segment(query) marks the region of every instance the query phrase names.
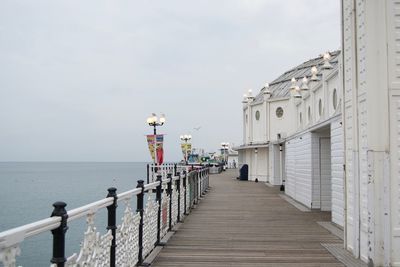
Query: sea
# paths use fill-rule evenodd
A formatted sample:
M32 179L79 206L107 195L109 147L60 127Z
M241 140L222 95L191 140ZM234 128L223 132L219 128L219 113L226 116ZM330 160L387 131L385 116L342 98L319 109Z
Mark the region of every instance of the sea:
M146 181L146 167L147 163L143 162L0 162L0 201L1 205L0 212L0 232L39 220L50 217L53 209L52 204L58 200L67 203L66 209L70 210L90 203L106 197L109 187L117 187L117 193L121 193L136 187L138 179ZM17 257L17 266L34 267L49 266L52 252L52 237L50 231L39 235L28 238L21 244L21 255ZM69 228L66 234L66 256L79 252L86 225L85 217L69 223ZM96 228L103 234L106 230L106 208L96 213ZM117 220L122 217L123 208L117 207Z

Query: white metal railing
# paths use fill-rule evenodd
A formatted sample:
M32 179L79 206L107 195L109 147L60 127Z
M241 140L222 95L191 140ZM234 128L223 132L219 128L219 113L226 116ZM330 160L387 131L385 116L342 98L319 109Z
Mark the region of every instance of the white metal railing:
M146 184L142 181L138 181L138 187L116 195L116 188L109 188L109 195L105 198L69 211L65 210L66 203L60 202L53 203L54 209L52 217L5 231L0 233L0 262L5 267L17 267L16 260L21 253L20 245L25 239L51 230L53 235L53 250L52 267L57 266L132 266L138 263L142 264L143 260L172 228L177 223L189 212L191 208L208 189L208 168L199 168L189 173L183 172L173 176L170 172L165 176L157 177L157 181ZM86 216L87 228L83 236L80 251L67 258L65 254L65 240L68 223ZM96 212L104 208L108 209L108 218L107 233L101 234L96 230L95 223ZM124 212L119 224L116 221L116 208L121 205L125 207ZM136 212L131 206L132 200L135 196L137 200ZM144 207L144 197L147 192L146 204ZM156 191L156 198L151 194Z

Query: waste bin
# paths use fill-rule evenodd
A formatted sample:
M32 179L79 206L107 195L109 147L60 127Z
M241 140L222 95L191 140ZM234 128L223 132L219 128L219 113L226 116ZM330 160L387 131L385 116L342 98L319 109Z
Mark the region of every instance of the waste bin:
M248 166L249 165L245 164L240 168L240 180L246 180L247 182L248 178Z

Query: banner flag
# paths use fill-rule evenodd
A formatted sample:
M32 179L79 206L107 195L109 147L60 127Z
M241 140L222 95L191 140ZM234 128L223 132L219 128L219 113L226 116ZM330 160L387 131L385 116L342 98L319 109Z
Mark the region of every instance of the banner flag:
M183 143L181 144L181 148L183 155L183 156L186 161L186 157L190 155L191 154L192 144L188 143Z
M155 161L159 164L162 164L164 159L163 158L164 151L163 150L163 135L147 135L147 138L148 146L151 157L153 161L155 160L155 156L157 156L157 161Z
M156 140L157 162L158 164L162 164L164 159L163 158L164 151L163 150L163 135L158 135L156 136Z
M155 156L155 136L153 135L147 135L147 139L149 151L152 159L154 162Z

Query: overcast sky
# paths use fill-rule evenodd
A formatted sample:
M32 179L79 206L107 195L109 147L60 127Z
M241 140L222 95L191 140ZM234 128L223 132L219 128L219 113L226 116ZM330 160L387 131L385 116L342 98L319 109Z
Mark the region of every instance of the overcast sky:
M265 82L272 80L287 70L326 51L340 49L340 0L163 0L145 1L129 0L119 1L87 0L83 1L67 0L0 0L0 161L150 161L145 136L153 131L146 123L146 118L153 112L166 114L167 122L158 132L166 134L165 141L166 161L180 160L179 134L192 133L193 145L209 151L217 151L221 142L242 143L242 127L241 102L244 91L249 88L257 92ZM192 128L202 126L197 132Z

